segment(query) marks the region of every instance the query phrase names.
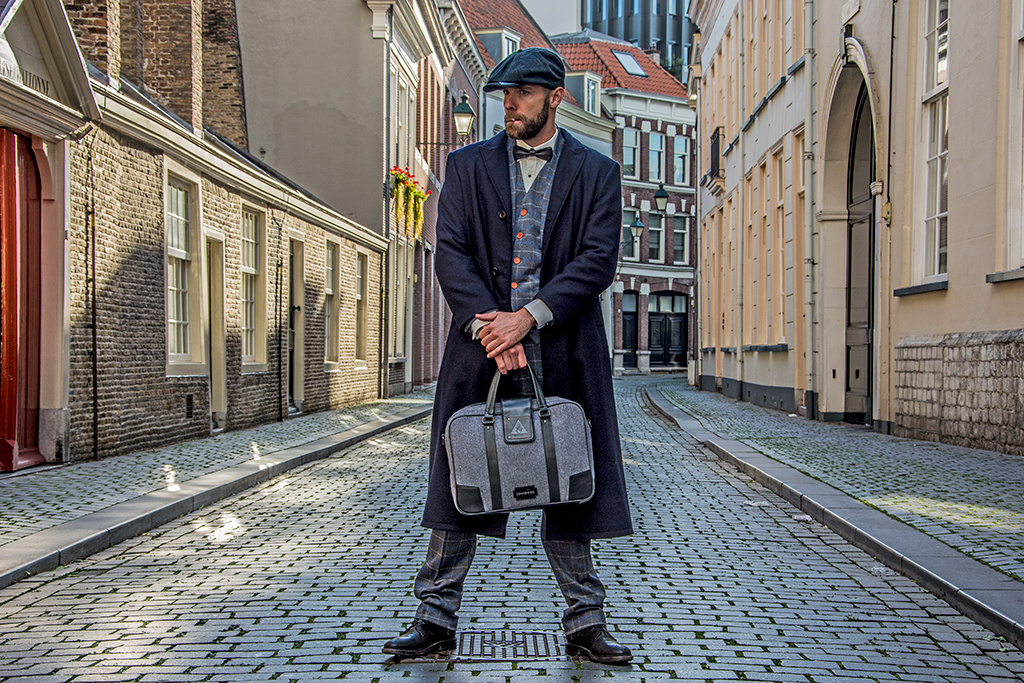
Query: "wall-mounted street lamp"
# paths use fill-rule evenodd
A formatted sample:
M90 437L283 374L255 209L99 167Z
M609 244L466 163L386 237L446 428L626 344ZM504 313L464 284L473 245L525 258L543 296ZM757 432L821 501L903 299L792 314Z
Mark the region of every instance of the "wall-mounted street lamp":
M658 213L665 213L667 206L669 195L665 189L663 183L660 183L658 189L654 195L654 200Z
M469 104L467 95L464 92L461 97L461 102L453 108L453 114L456 130L459 137L465 137L469 135L471 131L475 117L475 112Z
M468 137L471 133L475 117L475 112L468 102L468 96L464 93L461 97L461 102L454 106L452 112L458 140ZM417 142L417 147L428 147L432 146L453 147L458 146L459 142Z

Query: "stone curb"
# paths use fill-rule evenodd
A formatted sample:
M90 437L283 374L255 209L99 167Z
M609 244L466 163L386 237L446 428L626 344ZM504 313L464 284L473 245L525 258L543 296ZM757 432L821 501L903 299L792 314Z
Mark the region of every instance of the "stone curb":
M796 469L772 459L749 445L725 438L707 429L696 419L667 400L653 384L644 387L648 400L655 409L703 444L716 455L847 540L942 599L965 615L1024 651L1024 584L982 563L928 535Z
M433 405L410 407L387 416L299 446L279 450L255 460L231 466L181 483L176 491L161 490L152 492L5 544L0 549L0 589L32 575L78 560L237 493L292 469L323 458L384 432L429 416Z

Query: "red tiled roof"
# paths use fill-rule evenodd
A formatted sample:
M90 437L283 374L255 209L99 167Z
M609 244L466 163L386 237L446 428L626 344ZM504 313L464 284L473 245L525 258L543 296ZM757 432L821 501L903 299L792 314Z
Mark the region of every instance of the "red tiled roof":
M542 47L555 50L555 46L551 43L529 13L518 0L460 0L460 5L471 28L475 30L504 27L511 29L522 35L520 47Z
M595 39L591 37L585 42L561 43L556 46L570 66L571 70L577 71L588 70L599 74L603 77L601 88L621 88L681 98L685 99L687 95L685 87L657 62L637 47L619 42L608 42ZM647 77L629 74L612 52L623 52L631 54L647 74Z

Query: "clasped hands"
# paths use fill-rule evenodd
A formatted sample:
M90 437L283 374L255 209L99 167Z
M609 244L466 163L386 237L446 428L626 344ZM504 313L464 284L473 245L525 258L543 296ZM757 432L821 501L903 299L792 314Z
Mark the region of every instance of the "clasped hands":
M479 332L479 338L489 357L496 360L500 373L505 374L511 370L521 369L527 367L527 360L521 340L530 330L536 322L531 313L524 307L515 312L494 311L480 314L476 314L476 318L487 323Z

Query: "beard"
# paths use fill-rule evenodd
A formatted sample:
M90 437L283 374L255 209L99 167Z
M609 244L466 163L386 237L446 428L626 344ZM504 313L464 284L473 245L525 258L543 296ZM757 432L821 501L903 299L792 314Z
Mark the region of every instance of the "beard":
M537 136L546 124L550 114L550 104L546 97L541 110L536 117L528 118L521 118L519 121L521 128L517 129L513 127L514 123L513 119L506 118L505 123L506 133L510 138L518 140L528 140Z

